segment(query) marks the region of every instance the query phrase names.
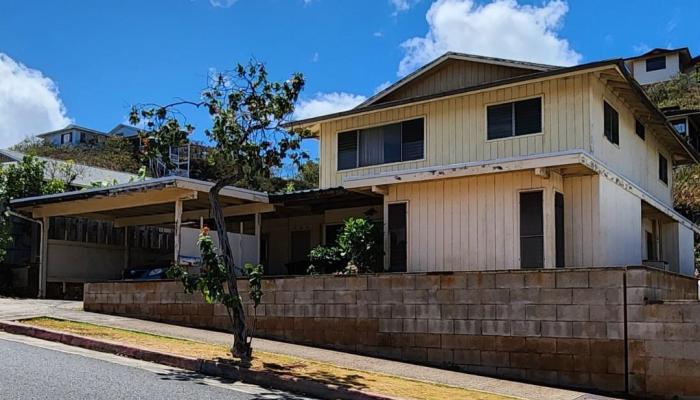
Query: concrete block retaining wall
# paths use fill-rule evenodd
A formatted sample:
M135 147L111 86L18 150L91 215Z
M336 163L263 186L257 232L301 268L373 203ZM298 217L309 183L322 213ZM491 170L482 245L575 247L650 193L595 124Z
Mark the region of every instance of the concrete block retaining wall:
M700 394L700 384L680 383L700 376L700 368L688 368L700 354L700 305L696 280L642 267L548 270L365 275L352 277L316 276L265 278L262 303L255 311L248 303L249 316L255 314L257 336L492 375L544 383L624 393L627 385L636 394ZM85 285L85 310L124 315L198 327L226 329L229 321L222 306L205 304L200 295L184 294L178 281L92 283ZM672 351L679 346L697 346L697 354ZM239 281L242 298L247 301L246 281ZM669 299L686 301L670 304L655 304Z

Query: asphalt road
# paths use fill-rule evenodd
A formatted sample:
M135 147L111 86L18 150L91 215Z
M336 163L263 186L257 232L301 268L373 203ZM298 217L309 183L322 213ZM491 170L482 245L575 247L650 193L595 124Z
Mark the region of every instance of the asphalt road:
M174 400L179 399L218 399L237 400L308 399L289 394L240 383L222 382L191 372L145 362L34 339L0 333L0 400L77 399L103 400L122 399Z

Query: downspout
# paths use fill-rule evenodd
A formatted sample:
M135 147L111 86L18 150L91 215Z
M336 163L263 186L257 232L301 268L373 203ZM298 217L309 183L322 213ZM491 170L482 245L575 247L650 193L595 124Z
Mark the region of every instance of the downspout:
M40 236L38 256L39 258L39 272L38 293L38 297L42 298L45 297L45 293L42 293L42 287L41 280L43 279L45 266L44 263L43 245L45 240L48 240L44 236L43 221L27 217L13 211L9 210L8 214L32 223L37 223L40 228Z
M625 267L623 273L623 279L622 283L623 291L623 321L624 365L624 369L625 375L624 380L625 390L625 394L630 395L630 388L629 377L630 373L629 362L629 349L628 326L628 316L627 281L627 277L628 267Z

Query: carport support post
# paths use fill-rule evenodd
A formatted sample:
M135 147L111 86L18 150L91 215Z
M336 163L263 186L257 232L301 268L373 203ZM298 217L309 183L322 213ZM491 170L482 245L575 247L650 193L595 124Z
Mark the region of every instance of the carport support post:
M175 222L174 235L174 262L179 264L179 259L181 240L180 236L182 217L183 206L183 202L180 198L175 201L175 213L174 218Z
M46 287L48 259L48 241L49 227L50 217L43 217L41 226L42 230L41 235L40 264L39 272L38 293L38 298L46 298Z
M256 264L260 264L261 254L261 214L256 212L255 217L255 228L256 250Z

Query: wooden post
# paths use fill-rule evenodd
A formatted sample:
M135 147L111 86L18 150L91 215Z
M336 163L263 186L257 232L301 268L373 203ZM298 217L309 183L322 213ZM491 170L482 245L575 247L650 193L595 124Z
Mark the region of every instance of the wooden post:
M128 227L124 227L124 253L123 268L125 272L128 269L129 265L129 240Z
M175 201L175 213L174 217L175 222L174 233L174 262L177 263L179 262L179 258L181 241L180 232L181 228L183 205L183 200L179 199Z
M38 285L38 298L45 298L46 296L47 277L48 259L48 242L50 217L43 217L42 221L41 244L40 255L39 280Z
M255 264L259 264L260 263L261 255L261 214L256 212L255 217L255 227L256 249L256 257Z

